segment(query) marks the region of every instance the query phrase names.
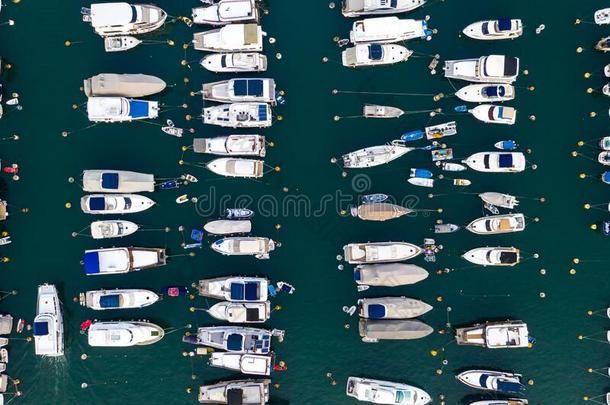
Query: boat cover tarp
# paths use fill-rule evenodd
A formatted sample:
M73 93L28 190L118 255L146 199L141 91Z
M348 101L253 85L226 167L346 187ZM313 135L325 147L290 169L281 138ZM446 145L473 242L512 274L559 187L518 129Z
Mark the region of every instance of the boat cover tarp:
M242 389L238 388L229 388L227 391L227 405L242 405L243 403L243 398L244 394Z
M406 319L418 317L431 310L433 308L426 303L415 299L404 297L380 297L378 298L366 298L361 300L360 304L366 317L370 319Z
M101 170L85 170L83 173L83 190L87 192L102 192L107 191L128 193L147 192L152 192L155 190L154 181L154 176L150 174L141 173L129 171ZM104 187L104 174L114 174L118 175L118 187L109 189ZM108 176L106 181L109 186L113 186L110 181L114 176Z
M49 329L48 324L45 320L41 322L34 322L33 325L33 332L34 336L45 336L49 334Z
M504 87L500 86L488 86L484 88L485 95L489 97L505 96L505 92Z
M382 45L378 44L372 44L370 45L369 46L369 58L372 60L381 60L383 57L383 49Z
M359 326L359 330L360 336L372 339L402 340L417 339L425 337L433 332L433 328L423 322L415 320L376 320L360 319Z
M422 268L418 266L410 264L391 263L389 264L382 264L364 265L358 266L354 273L354 279L359 283L374 286L383 286L390 287L413 284L422 280L428 277L428 272Z
M380 304L370 304L372 305L368 305L368 312L367 310L368 316L366 316L370 319L383 319L386 315L386 309L384 305Z
M258 41L258 28L257 24L245 24L244 29L244 44L249 45L256 44Z
M129 100L129 107L130 113L129 115L133 118L144 118L149 116L149 102L142 100Z
M105 295L100 297L100 307L103 308L116 308L120 307L120 301L121 295L119 294L114 294L110 295Z
M511 154L500 154L499 157L499 167L502 168L508 168L513 167L513 155Z
M102 173L101 180L102 188L110 190L114 190L118 189L119 183L119 175L120 174L111 172L112 173Z
M103 197L93 197L89 198L89 209L97 211L104 210L105 206L105 198Z
M518 72L518 59L514 57L507 57L509 56L505 57L504 66L504 75L507 76L515 76Z
M100 271L100 267L99 252L93 251L91 252L85 252L84 259L84 265L86 274L98 274Z
M234 92L236 96L254 96L259 97L263 95L263 80L259 79L235 79L233 86Z
M501 392L510 393L516 393L520 391L522 387L521 384L515 382L507 381L503 381L501 380L497 382L497 390Z
M216 220L206 223L204 226L204 230L211 234L222 235L233 234L248 233L252 230L252 225L251 221L247 220Z
M258 283L252 282L248 282L244 283L232 283L230 289L230 296L232 300L239 301L244 301L242 300L250 301L258 299Z
M506 264L516 263L518 258L518 256L517 252L501 252L499 258L501 263Z
M0 315L0 335L7 335L11 333L13 324L13 318L11 315L5 314L7 315Z
M143 97L163 91L167 84L162 80L154 76L141 74L121 74L103 73L84 80L84 92L88 97L97 96Z
M498 21L498 27L499 31L508 31L510 30L512 25L511 23L511 19L507 18L500 18Z
M242 350L243 340L243 336L240 334L230 334L227 338L227 350L232 351L240 351Z
M5 201L1 201L0 199L0 220L5 220L7 217L8 216L7 211L7 205Z
M249 322L260 321L259 310L258 308L247 308L246 311L246 320Z
M379 221L383 221L399 217L410 213L413 211L402 206L386 203L375 203L369 204L360 205L357 209L357 213L358 217L364 220Z

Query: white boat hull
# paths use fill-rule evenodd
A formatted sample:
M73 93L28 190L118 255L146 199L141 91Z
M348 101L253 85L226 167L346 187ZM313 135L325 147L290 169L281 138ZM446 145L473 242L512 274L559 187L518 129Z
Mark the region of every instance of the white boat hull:
M461 162L464 163L469 167L474 170L482 172L505 173L513 173L525 171L526 162L524 154L520 152L494 152L481 152L474 154Z
M150 208L155 205L154 201L147 197L134 194L99 194L95 195L88 195L81 198L81 208L84 213L101 215L120 214L126 214L142 212Z
M377 243L354 243L343 246L345 260L351 264L361 264L384 263L404 261L417 256L422 253L422 249L418 246L404 242L381 242Z
M146 307L155 303L159 300L159 296L152 291L140 289L117 289L113 290L100 290L88 291L80 296L80 304L91 309L100 311L104 310L125 309L137 309Z
M405 47L400 45L392 44L359 44L355 46L342 51L342 65L348 67L362 67L394 64L407 61L413 52Z
M463 101L476 103L491 102L499 102L513 100L515 97L515 90L513 86L508 84L495 84L492 83L488 84L472 84L461 88L454 94Z
M218 158L207 163L206 167L212 172L222 176L228 177L257 178L263 177L264 173L264 161L251 159L237 158Z
M247 375L257 375L270 376L273 363L273 357L266 355L247 354L224 352L215 352L210 354L208 364L213 367L222 368L234 371L240 372Z
M239 234L250 233L252 228L251 220L217 220L209 222L204 225L204 230L210 234L217 235L222 235Z
M520 19L507 19L503 20L489 20L474 22L463 29L463 34L473 39L482 40L501 40L517 38L523 34L523 25Z
M471 249L463 254L462 257L471 263L483 266L513 266L519 263L520 259L520 250L513 247L481 247L479 248Z
M131 322L95 322L88 328L88 342L91 347L123 347L140 346L153 344L161 340L164 336L165 332L161 327L149 322L133 321Z
M92 239L99 239L118 238L128 236L134 233L139 229L138 225L132 222L123 220L110 220L106 221L98 221L92 222L90 226Z
M269 319L271 314L270 301L262 302L230 302L224 301L213 305L208 310L209 315L216 319L232 323L242 323L246 324L253 323L263 323Z
M517 112L514 108L510 107L482 104L468 111L478 120L486 123L495 124L511 125L515 124Z
M481 235L503 234L506 233L520 232L524 230L526 226L525 218L523 214L506 214L504 215L497 215L482 217L474 220L469 224L466 227L470 232Z
M387 145L383 145L368 147L346 154L342 156L343 166L346 168L368 168L386 164L416 149L396 144L389 144Z
M54 285L45 284L38 287L37 308L33 326L35 354L39 356L52 357L64 356L64 329L61 308L61 304L56 289Z
M257 135L231 135L211 138L196 138L193 142L193 149L195 153L204 153L216 155L233 156L257 156L264 157L266 154L266 143L265 136Z
M267 70L267 58L265 55L258 53L219 53L205 56L200 62L201 66L210 71L215 72L233 72L237 73L250 72L262 72Z
M399 392L403 394L405 398L409 398L409 405L425 405L432 402L430 395L419 388L404 384L386 381L361 378L357 377L349 377L347 382L346 391L346 395L357 399L364 402L369 402L377 404L398 404L396 398Z

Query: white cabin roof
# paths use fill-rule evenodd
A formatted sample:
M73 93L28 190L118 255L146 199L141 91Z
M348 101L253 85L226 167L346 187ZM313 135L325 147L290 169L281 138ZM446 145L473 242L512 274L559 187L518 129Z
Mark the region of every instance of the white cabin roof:
M125 25L136 22L138 12L136 7L124 2L119 2L115 3L100 3L91 5L91 23L93 27L101 27L110 26Z

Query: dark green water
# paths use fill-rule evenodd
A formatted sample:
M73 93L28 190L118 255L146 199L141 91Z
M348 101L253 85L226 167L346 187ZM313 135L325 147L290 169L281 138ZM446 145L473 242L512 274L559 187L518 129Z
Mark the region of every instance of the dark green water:
M521 212L541 219L519 234L483 238L464 232L437 238L446 246L436 265L414 260L432 273L444 267L460 269L410 287L356 293L349 266L338 272L335 257L346 242L400 240L418 243L428 236L437 214L379 223L366 223L337 215L333 199L324 215L296 215L294 208L255 218L255 234L279 239L283 245L268 261L220 256L205 248L194 258L177 257L165 268L125 276L86 278L79 264L83 249L113 245L70 236L92 220L77 209L81 190L66 180L85 169L106 168L142 171L169 178L186 172L177 163L189 137L178 140L145 123L103 125L62 138L62 130L75 131L88 125L83 108L75 111L70 105L86 101L79 89L82 79L101 72L153 74L175 85L158 97L167 106L189 103L188 111L174 109L161 116L195 129L198 137L229 132L184 119L186 112L197 116L202 102L187 95L203 82L220 79L196 65L201 54L179 47L196 31L181 24L169 25L156 39L173 39L177 46L147 45L126 53L104 54L102 40L80 21L79 8L86 3L23 0L20 5L8 4L0 15L0 21L17 20L15 27L0 26L0 55L14 67L1 76L6 92L19 92L25 111L7 113L0 125L0 137L20 133L19 142L2 142L2 159L22 165L21 181L4 183L2 193L14 207L6 224L15 242L1 251L13 260L0 268L0 287L20 293L0 303L0 309L31 321L35 313L36 286L46 281L58 285L63 303L67 334L65 359L54 360L35 358L32 344L14 340L10 345L9 375L22 379L23 404L127 403L170 404L196 403L196 396L184 390L234 375L205 366L203 358L184 358L179 330L152 347L124 349L90 349L78 327L84 319L149 319L165 327L213 325L205 313L190 314L191 301L167 299L142 311L96 314L78 306L71 299L85 289L124 287L159 289L167 284L188 284L200 278L228 274L257 274L294 283L298 293L275 300L284 309L274 314L269 326L287 330L286 341L274 346L279 359L286 360L289 370L273 376L272 404L355 404L344 395L344 381L350 374L408 382L426 389L436 400L443 393L448 404L457 404L475 394L456 382L453 374L466 367L487 367L519 372L536 382L526 392L531 404L571 405L610 389L608 379L586 373L586 368L607 367L607 345L577 338L607 329L610 321L585 315L587 310L608 306L606 240L587 226L608 216L601 211L584 211L581 204L608 202L607 186L591 179L578 180L580 171L595 175L602 171L595 162L569 157L577 140L607 136L607 101L585 93L586 87L602 87L601 69L608 59L590 48L608 30L591 25L574 26L575 17L591 16L598 4L590 1L567 5L528 1L444 2L413 12L415 19L431 14L430 25L440 30L432 41L408 44L416 51L451 59L501 53L518 56L529 75L520 75L515 106L520 111L517 125L510 127L487 126L466 116L458 117L459 135L447 140L459 158L490 148L497 140L514 139L534 152L528 158L540 168L517 175L466 174L474 182L467 192L498 191L526 197L546 197L546 204L522 197ZM450 98L436 104L428 97L398 97L351 95L331 96L331 89L450 94L453 90L440 74L431 77L426 67L430 58L417 58L393 67L354 71L343 68L332 36L346 37L351 23L323 2L270 2L263 29L278 42L265 47L270 63L269 73L287 93L287 104L276 109L285 119L264 132L275 144L265 161L282 169L259 182L220 179L201 169L186 167L200 182L177 192L160 192L153 195L159 206L132 219L150 228L172 226L172 233L142 232L116 245L166 246L173 255L183 253L177 226L198 227L206 220L189 204L177 205L172 201L183 192L200 197L206 216L217 216L222 196L282 199L302 194L310 199L315 210L322 199L340 192L354 198L361 192L385 192L399 199L416 195L422 208L443 208L445 221L463 224L483 214L477 197L455 194L428 200L427 191L406 184L409 167L430 168L427 154L415 152L391 164L342 178L340 169L328 162L332 156L393 139L406 130L419 129L430 122L425 114L392 121L332 120L333 115L356 115L364 102L394 105L410 111L440 107L449 112L458 102ZM445 327L447 306L453 326L488 319L523 318L538 341L532 350L488 351L449 344L437 358L429 354L449 343L451 336L436 334L420 341L364 344L357 335L357 320L340 312L343 305L353 305L359 296L408 295L436 305L423 319L438 330ZM488 245L513 245L542 256L512 269L467 268L458 255L469 248ZM478 43L457 36L470 21L506 15L524 19L526 34L514 42ZM177 1L158 4L173 15L188 15L197 2ZM458 190L439 183L434 193L454 193ZM331 386L324 374L331 371L339 384ZM448 363L440 376L435 373L444 357ZM539 36L533 30L542 22L547 29ZM193 62L190 69L180 66L182 58ZM586 70L595 74L588 82L582 77ZM17 214L19 207L29 207L28 215ZM588 112L598 111L598 118L588 119ZM581 264L572 265L572 257L581 257ZM526 120L535 113L536 123ZM578 56L577 45L586 49Z

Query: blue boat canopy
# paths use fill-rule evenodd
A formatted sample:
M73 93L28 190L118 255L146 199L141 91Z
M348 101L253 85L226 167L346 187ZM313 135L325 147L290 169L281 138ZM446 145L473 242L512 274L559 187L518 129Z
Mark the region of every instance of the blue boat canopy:
M34 336L45 336L49 334L49 331L48 322L44 321L42 322L34 322L33 327L33 332Z
M233 87L234 93L237 96L252 96L259 97L263 95L263 79L235 79Z
M385 317L386 313L386 309L384 305L378 304L370 304L372 305L368 305L368 318L373 319L382 319Z
M266 121L267 119L267 104L260 104L258 109L259 111L259 121Z
M240 334L230 334L227 339L227 350L232 351L240 351L242 350L243 340L243 336Z
M361 279L361 274L360 270L355 270L354 273L354 281L360 281Z
M102 173L101 178L101 182L102 188L106 189L110 189L114 190L118 189L119 185L119 174L117 173L112 172L108 173Z
M369 58L372 60L381 60L383 57L383 47L379 44L373 44L369 45Z
M498 21L498 27L499 31L509 31L511 28L511 19L507 18L500 18Z
M100 211L105 209L105 198L103 197L93 197L89 198L89 209L92 210Z
M118 294L114 294L110 295L105 295L100 297L100 307L103 308L119 308L120 304L120 297L122 297Z
M99 265L100 265L99 260L99 254L95 250L91 252L85 252L84 259L84 263L85 271L87 275L99 274L100 270Z
M257 300L259 297L258 290L258 283L254 282L248 282L244 283L231 283L230 294L232 300L243 301L241 300L250 301Z
M129 105L130 117L135 118L145 118L149 116L149 102L142 100L129 100Z
M512 154L500 154L499 157L499 167L502 168L508 168L513 167L513 158Z
M484 88L484 92L486 96L491 97L499 97L497 96L503 97L505 94L505 90L504 86L488 86Z
M602 181L610 184L610 172L604 172L602 175Z
M510 393L516 393L520 391L522 387L521 384L515 382L505 381L501 381L501 380L497 382L497 390L501 392Z

